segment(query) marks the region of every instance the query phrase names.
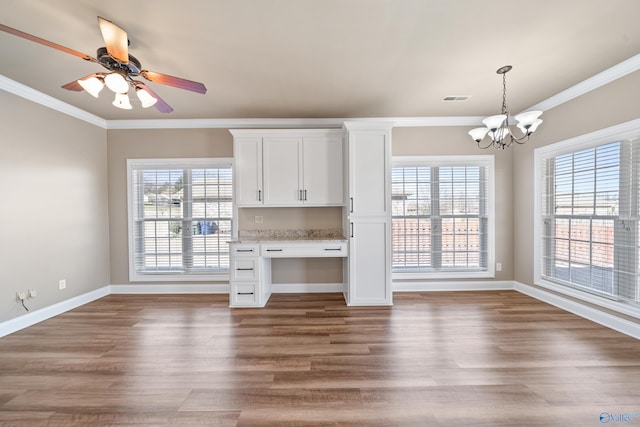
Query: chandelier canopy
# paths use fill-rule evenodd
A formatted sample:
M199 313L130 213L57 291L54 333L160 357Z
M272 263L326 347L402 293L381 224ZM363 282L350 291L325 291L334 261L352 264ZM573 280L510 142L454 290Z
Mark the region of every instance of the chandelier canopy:
M524 112L515 116L515 120L519 129L523 135L519 137L515 136L509 124L510 118L506 103L506 73L512 69L512 66L507 65L497 69L497 74L501 74L503 78L503 93L501 114L488 117L482 121L486 127L473 129L468 133L476 142L480 148L485 149L491 147L503 149L510 146L514 143L523 144L528 140L530 136L543 121L539 118L543 111L530 111ZM488 134L490 141L483 144L482 142Z

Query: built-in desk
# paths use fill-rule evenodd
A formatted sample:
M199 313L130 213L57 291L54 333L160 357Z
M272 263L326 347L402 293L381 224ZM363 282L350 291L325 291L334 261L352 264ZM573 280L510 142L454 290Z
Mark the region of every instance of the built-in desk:
M247 238L230 242L230 307L264 307L271 294L271 258L305 258L328 257L347 257L348 253L347 240L342 237L338 239L329 239L324 236L283 236L279 237L267 236L257 240L251 240Z

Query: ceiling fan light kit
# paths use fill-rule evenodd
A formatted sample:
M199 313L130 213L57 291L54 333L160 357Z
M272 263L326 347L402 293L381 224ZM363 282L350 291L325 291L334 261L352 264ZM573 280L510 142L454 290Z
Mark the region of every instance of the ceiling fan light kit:
M154 106L159 112L168 113L174 110L148 86L144 83L134 79L140 76L151 82L162 84L202 94L206 94L206 86L201 83L181 78L142 69L140 61L128 53L128 37L126 31L110 21L98 16L99 26L106 46L97 49L97 59L85 54L13 28L0 24L0 30L31 41L41 44L101 65L110 72L94 73L66 84L62 88L73 91L85 91L97 98L105 85L116 95L112 105L122 109L133 109L127 94L130 88L134 88L143 108Z
M485 149L491 147L502 149L509 147L514 143L523 144L528 140L530 136L543 121L538 118L542 115L542 111L529 111L519 114L514 117L518 127L523 135L519 137L516 137L510 127L510 117L506 103L506 73L512 69L512 66L506 65L496 70L497 74L501 74L503 78L503 93L501 114L488 117L482 121L485 127L472 129L468 133L478 145L479 148ZM490 141L486 146L481 143L488 134Z

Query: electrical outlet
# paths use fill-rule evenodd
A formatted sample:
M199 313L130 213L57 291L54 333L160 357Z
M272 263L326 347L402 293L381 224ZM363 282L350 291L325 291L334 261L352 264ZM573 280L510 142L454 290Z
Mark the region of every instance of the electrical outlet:
M59 289L61 290L66 288L66 281L65 279L61 279L60 281L59 279Z
M30 289L28 292L28 297L31 298L35 298L37 297L37 293L35 289Z
M502 265L499 261L497 264L496 262L496 271L500 272L501 270L502 272Z
M27 293L25 292L16 292L16 298L18 301L22 301L26 299L27 297Z
M254 219L254 223L257 224L262 224L263 222L263 216L255 216Z

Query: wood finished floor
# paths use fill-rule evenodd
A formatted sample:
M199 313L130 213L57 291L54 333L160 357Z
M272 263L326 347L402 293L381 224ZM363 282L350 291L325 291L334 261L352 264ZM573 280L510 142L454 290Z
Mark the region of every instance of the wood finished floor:
M639 341L513 291L480 292L395 293L393 307L348 308L340 294L273 295L265 309L229 309L226 295L191 295L169 296L112 295L0 339L0 426L283 426L312 425L341 426L598 426L601 412L639 414L629 422L608 425L640 425L640 345Z

